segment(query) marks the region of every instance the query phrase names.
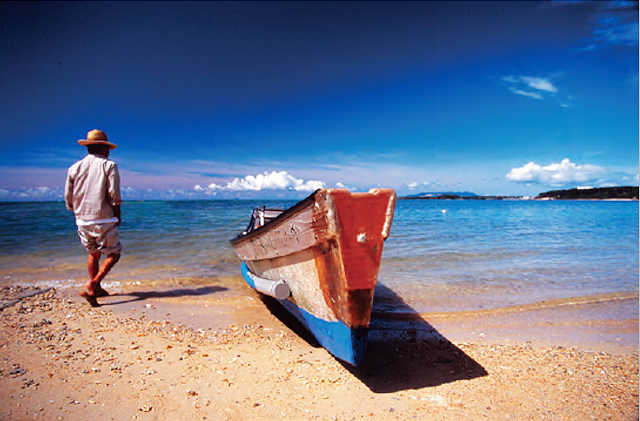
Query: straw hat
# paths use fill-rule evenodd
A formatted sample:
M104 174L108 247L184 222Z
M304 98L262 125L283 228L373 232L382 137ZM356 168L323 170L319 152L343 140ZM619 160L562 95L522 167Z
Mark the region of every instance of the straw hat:
M87 133L87 138L85 139L78 140L78 143L83 146L96 145L104 145L108 146L110 150L116 149L118 147L115 144L108 142L106 134L100 130L92 130Z

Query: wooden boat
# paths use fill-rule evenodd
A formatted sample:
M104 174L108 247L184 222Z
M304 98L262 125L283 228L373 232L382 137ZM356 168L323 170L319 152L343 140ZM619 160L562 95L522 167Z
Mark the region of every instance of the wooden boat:
M352 193L344 189L321 189L287 210L259 208L254 210L248 228L230 242L242 262L242 274L247 283L256 290L274 297L299 319L328 351L341 360L357 366L363 359L365 350L374 292L381 260L384 240L388 237L394 214L396 195L392 189L375 189L365 193Z

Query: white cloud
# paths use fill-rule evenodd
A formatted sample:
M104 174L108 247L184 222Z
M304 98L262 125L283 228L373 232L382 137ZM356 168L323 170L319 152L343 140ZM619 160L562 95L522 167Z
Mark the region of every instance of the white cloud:
M558 91L556 87L547 79L532 77L523 77L519 78L530 87L534 89L540 90L552 93L554 93Z
M217 190L221 190L224 189L224 186L216 184L217 183L210 183L205 189L205 191Z
M578 165L565 158L559 163L542 166L534 162L530 162L521 167L514 168L510 170L506 177L510 181L526 183L530 183L556 185L562 185L595 181L597 180L606 172L604 168L591 164Z
M575 6L582 7L585 3L594 6L593 13L590 20L593 25L591 36L585 40L587 44L581 51L591 51L612 46L620 46L637 47L639 42L638 11L638 2L625 0L607 1L579 1L553 0L554 6Z
M602 44L617 45L638 46L639 38L637 1L619 1L615 2L603 2L599 3L599 10L593 32L593 37L596 42Z
M620 23L615 19L611 19L602 23L604 27L596 30L595 35L596 39L601 39L612 45L629 45L631 46L638 45L639 31L638 22Z
M407 187L410 189L414 189L420 186L420 183L414 182L409 182L411 183L407 183Z
M0 189L0 199L12 201L16 200L21 201L30 201L53 200L59 200L63 199L63 193L61 188L50 188L45 186L32 188L12 190Z
M514 93L519 95L531 97L535 99L542 100L543 100L543 96L538 93L525 91L517 89L513 87L509 87L510 91Z
M437 180L433 180L435 181L411 182L405 183L405 186L410 190L414 190L420 188L422 189L427 188L443 188L447 187L448 189L448 183L443 183Z
M325 187L325 183L321 181L313 180L306 181L298 179L284 171L273 171L260 174L255 176L249 175L241 179L237 178L223 186L213 183L206 187L210 190L249 191L272 190L282 190L305 191L310 192Z
M533 77L527 76L505 76L501 79L507 83L509 90L515 94L530 97L535 99L542 100L549 96L555 95L558 91L558 90L551 82L548 78Z

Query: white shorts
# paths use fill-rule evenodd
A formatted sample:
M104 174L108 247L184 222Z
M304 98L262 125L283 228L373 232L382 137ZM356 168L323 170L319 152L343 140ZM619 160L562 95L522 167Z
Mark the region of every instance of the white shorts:
M116 223L111 222L109 223L103 223L78 226L78 235L82 244L88 252L92 254L98 251L107 256L115 254L120 254L122 250L122 246L120 242Z

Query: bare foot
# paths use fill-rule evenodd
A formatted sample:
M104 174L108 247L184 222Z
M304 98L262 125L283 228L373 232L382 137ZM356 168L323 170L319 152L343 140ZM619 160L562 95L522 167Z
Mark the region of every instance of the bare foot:
M109 296L111 294L105 290L100 286L99 286L96 288L95 295L96 298Z
M96 295L92 295L85 291L80 291L79 294L82 297L86 299L89 304L93 307L98 307L99 303L97 302Z

